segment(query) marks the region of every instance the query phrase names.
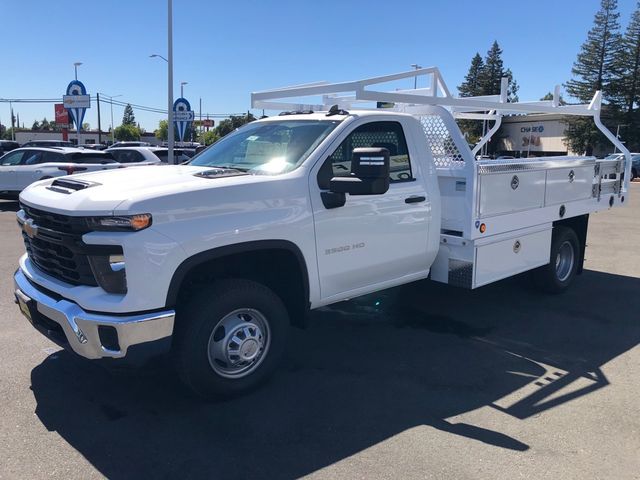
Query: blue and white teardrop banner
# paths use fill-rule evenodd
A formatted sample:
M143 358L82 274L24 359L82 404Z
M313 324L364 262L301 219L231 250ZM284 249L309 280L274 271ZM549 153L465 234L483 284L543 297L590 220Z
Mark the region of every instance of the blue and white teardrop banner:
M195 116L193 111L191 111L189 102L184 98L178 98L174 103L173 109L174 111L174 121L176 125L180 142L184 141L185 132L193 121Z
M82 82L74 80L69 83L66 91L66 95L63 96L63 101L64 107L68 110L75 125L78 130L81 128L87 107L90 108L90 95L87 94L86 89Z

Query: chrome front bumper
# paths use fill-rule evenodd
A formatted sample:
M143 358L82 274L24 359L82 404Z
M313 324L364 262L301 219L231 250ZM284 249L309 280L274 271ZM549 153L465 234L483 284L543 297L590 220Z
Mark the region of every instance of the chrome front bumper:
M88 359L113 358L121 358L126 356L130 347L154 345L159 346L162 351L169 350L174 325L175 311L171 310L127 316L91 313L85 311L76 303L44 293L30 282L20 269L14 276L16 302L20 304L23 313L36 329L57 343L66 343L76 353ZM154 348L154 353L163 353Z

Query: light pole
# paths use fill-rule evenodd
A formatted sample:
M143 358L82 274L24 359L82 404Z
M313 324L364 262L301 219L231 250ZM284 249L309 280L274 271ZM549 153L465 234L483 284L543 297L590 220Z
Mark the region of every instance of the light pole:
M175 164L174 153L174 133L173 98L173 17L172 0L168 0L168 27L167 50L168 58L167 62L168 70L168 164Z
M162 55L156 54L149 55L153 58L156 57L166 61L168 70L168 89L168 145L168 164L174 164L174 142L173 109L173 32L172 34L173 27L172 0L167 0L168 13L167 32L167 54L168 58L163 57Z
M72 65L74 65L75 78L76 82L78 78L77 75L77 70L78 66L82 65L82 62L76 62Z
M620 140L619 139L619 133L620 127L626 127L629 125L625 124L619 124L617 125L616 134L616 139ZM614 147L614 151L613 153L615 154L617 150L617 146L615 144Z
M187 82L183 81L180 83L181 91L181 98L184 98L183 89L184 89L184 85L186 85L189 83Z
M420 69L423 67L419 65L414 63L414 64L409 65L416 70ZM417 89L417 76L415 76L414 79L414 89Z
M110 102L111 112L111 128L112 140L112 144L115 143L114 129L113 118L113 98L121 97L123 95L121 94L113 96L111 96L103 93L99 93L102 95L108 98L109 98Z

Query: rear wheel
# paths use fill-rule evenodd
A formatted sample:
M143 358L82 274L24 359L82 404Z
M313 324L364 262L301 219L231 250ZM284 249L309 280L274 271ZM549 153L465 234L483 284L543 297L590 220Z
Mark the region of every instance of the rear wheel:
M562 293L569 287L575 277L578 267L578 262L580 258L580 244L577 236L572 229L564 226L555 226L553 232L550 256L550 263L533 271L533 279L538 288L550 293Z
M238 395L246 392L264 382L275 369L284 351L289 321L286 309L279 297L264 285L248 280L224 280L214 284L208 289L194 296L179 314L176 335L176 350L179 375L183 382L201 397L210 398Z

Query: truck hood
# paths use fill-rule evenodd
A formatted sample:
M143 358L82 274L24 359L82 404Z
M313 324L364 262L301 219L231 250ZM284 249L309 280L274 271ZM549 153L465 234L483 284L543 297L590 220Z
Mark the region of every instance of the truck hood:
M84 215L103 215L111 213L125 200L146 199L188 191L259 181L268 177L245 174L237 171L225 171L217 170L215 175L206 175L216 169L208 167L183 166L179 165L173 166L152 166L133 167L75 175L40 181L29 186L20 195L20 201L35 208L45 208L49 211L79 216ZM71 181L69 185L65 186L65 180ZM80 188L76 190L67 186Z

